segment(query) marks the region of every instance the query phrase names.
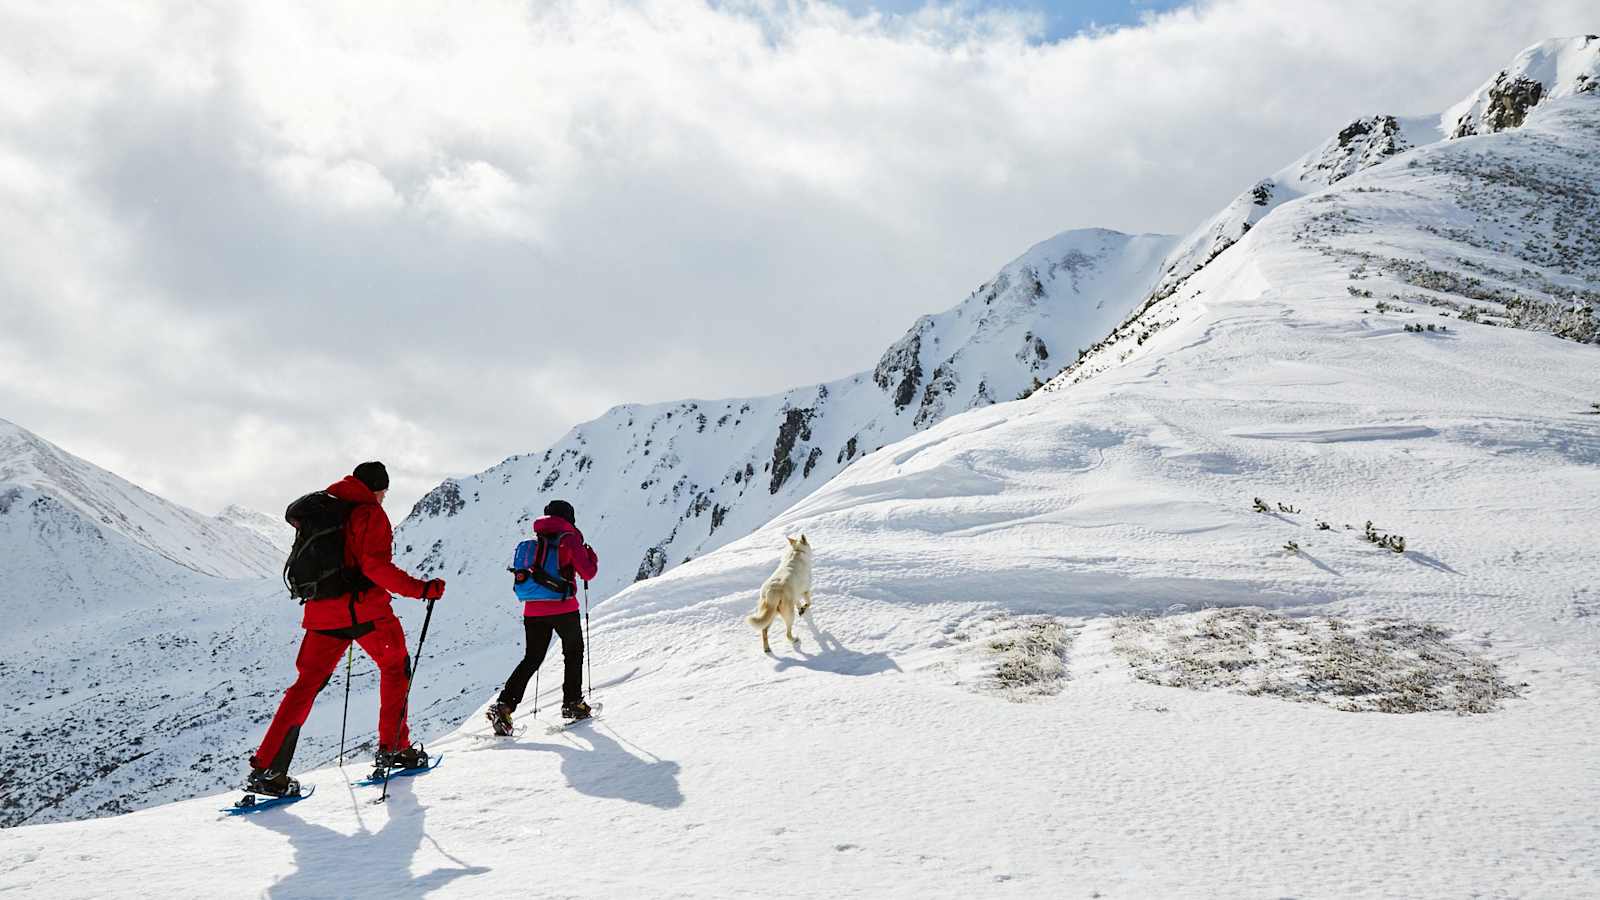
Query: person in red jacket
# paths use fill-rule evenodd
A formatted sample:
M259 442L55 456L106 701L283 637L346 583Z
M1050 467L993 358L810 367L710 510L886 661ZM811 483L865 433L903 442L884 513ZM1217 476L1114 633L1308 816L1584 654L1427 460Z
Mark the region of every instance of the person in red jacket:
M496 703L489 708L487 715L497 734L511 734L511 715L523 698L528 682L544 661L553 633L561 638L564 665L562 716L571 719L588 718L592 711L584 699L582 689L584 642L574 575L586 582L596 577L598 563L597 556L575 524L575 510L568 501L556 500L546 505L543 516L533 524L536 538L557 541L557 565L560 576L573 584L564 597L552 593L549 599L529 600L524 603L525 655L506 681Z
M365 462L326 491L336 498L354 504L344 529L344 563L347 569L358 570L371 584L359 592L305 602L302 623L305 633L296 661L298 676L286 692L259 747L250 760L249 790L280 796L293 791L294 784L287 774L301 730L317 695L326 684L352 641L358 643L380 671L380 703L377 763L379 767L410 767L426 763L426 754L411 745L406 716L410 664L404 631L391 606L391 593L432 601L443 596L446 583L441 579L422 581L393 565L392 526L381 505L390 482L382 462Z

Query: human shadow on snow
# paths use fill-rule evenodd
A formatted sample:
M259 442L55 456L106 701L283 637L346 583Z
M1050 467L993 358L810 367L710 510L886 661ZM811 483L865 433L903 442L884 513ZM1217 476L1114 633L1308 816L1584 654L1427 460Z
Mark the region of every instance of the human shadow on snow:
M674 809L685 801L678 783L679 764L645 752L652 760L636 756L616 740L601 732L602 722L597 720L563 733L564 737L574 738L574 743L535 742L516 741L495 744L489 749L556 753L560 758L561 770L570 787L588 796L607 799L618 799L664 809ZM577 746L579 740L587 742L589 747Z
M391 782L384 809L389 819L377 833L366 829L364 822L356 833L346 834L287 815L270 813L247 816L248 823L287 836L293 849L296 869L270 887L266 895L277 900L339 896L422 896L461 878L488 873L490 867L470 866L448 853L425 833L426 810L417 801L409 783L404 779ZM455 868L439 868L415 878L410 874L413 860L425 837L446 857L457 864Z
M805 652L803 643L795 644L793 648L797 655L780 657L776 661L774 670L781 672L791 668L801 668L850 676L863 676L877 674L888 671L902 671L897 663L886 653L864 653L851 650L843 646L831 633L820 629L817 625L814 612L809 612L801 618L809 628L818 645L819 651L817 655L810 655Z

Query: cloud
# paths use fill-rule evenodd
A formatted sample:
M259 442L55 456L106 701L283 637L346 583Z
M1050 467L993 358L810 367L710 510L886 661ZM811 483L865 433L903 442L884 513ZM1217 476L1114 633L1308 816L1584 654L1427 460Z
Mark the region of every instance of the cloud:
M1594 27L1588 1L1439 3L1218 1L1146 17L1141 25L1040 42L1038 14L938 4L907 15L860 13L824 3L566 2L530 4L194 3L91 9L70 4L0 4L0 413L173 498L210 511L237 500L267 510L373 456L390 461L398 512L431 483L542 446L612 403L767 392L864 369L917 315L950 306L1027 245L1070 226L1180 232L1359 114L1435 112L1461 97L1528 42Z

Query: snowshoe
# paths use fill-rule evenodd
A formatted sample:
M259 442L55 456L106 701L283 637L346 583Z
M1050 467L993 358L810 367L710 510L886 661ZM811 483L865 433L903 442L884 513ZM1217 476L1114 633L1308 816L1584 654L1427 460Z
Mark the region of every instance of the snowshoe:
M486 715L496 736L509 736L513 735L512 708L502 703L495 703L489 707Z
M429 763L429 756L422 747L414 745L398 751L378 751L375 758L375 767L380 773L386 769L405 769L426 768Z
M295 797L300 795L301 789L298 781L290 777L284 772L259 768L253 768L248 778L245 790L249 793L275 797Z
M592 717L593 711L588 703L581 701L563 703L561 710L561 716L570 721L576 721Z

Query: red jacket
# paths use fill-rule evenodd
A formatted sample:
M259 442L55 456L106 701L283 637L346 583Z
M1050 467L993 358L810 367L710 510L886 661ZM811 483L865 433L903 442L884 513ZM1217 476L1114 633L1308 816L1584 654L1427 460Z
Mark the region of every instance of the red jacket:
M585 582L592 580L597 572L597 555L585 542L583 535L574 525L559 517L545 516L534 522L534 535L566 534L561 540L558 552L558 566L564 577L572 578L574 574ZM555 615L579 611L575 588L572 596L560 601L541 600L525 602L524 609L525 618Z
M346 526L345 539L345 565L358 569L375 584L359 594L353 602L349 596L308 601L304 606L302 627L308 630L338 629L394 616L391 606L391 592L414 598L423 597L425 582L403 572L393 564L393 536L390 520L372 491L354 476L347 476L328 488L329 493L340 499L356 503Z

